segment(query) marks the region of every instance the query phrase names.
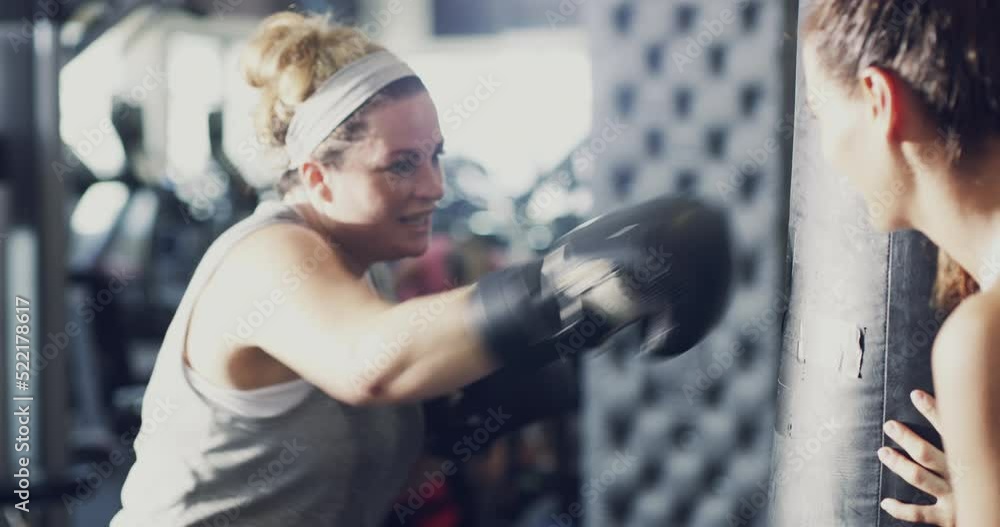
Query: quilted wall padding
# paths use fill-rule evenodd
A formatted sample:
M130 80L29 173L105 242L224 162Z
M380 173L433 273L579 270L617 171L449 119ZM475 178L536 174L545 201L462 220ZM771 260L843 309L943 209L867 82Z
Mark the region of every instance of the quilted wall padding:
M786 3L778 1L716 0L589 0L584 14L593 53L595 116L590 148L600 155L593 182L598 212L672 192L690 193L727 205L735 233L736 276L733 302L719 329L689 353L666 363L649 363L630 357L636 344L626 336L614 341L608 352L585 360L581 507L564 511L553 524L565 525L582 510L588 526L765 526L780 333L787 299L783 292L789 147L792 125L787 97Z

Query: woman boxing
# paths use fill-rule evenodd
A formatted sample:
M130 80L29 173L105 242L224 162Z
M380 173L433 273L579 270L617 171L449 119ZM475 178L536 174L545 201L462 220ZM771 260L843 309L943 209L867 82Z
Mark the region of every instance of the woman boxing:
M280 182L281 200L262 203L254 214L219 236L201 260L164 339L143 403L142 424L135 446L137 458L122 491L123 506L112 526L277 525L378 525L421 449L424 426L420 401L453 392L500 369L515 381L519 372L591 348L625 327L635 328L646 354L667 356L689 349L720 316L728 293L729 249L725 218L715 209L684 199L660 199L594 219L567 236L557 250L542 258L486 275L476 285L393 304L380 299L371 286L369 267L376 262L418 255L427 249L432 213L443 192L439 157L444 146L433 102L417 75L403 62L350 28L331 25L327 19L284 12L265 19L241 58L245 77L261 94L256 119L257 136L286 153L290 164Z
M1000 448L995 438L1000 436L1000 290L995 286L1000 264L1000 35L995 26L1000 17L1000 3L980 0L816 0L803 29L803 57L812 110L819 122L823 152L871 203L887 204L887 213L872 220L882 230L913 228L924 232L941 250L936 297L943 305L964 298L942 327L933 347L932 367L936 399L921 391L912 394L916 406L940 432L947 456L899 422L886 422L886 433L904 448L912 460L892 449L883 448L877 453L884 464L914 486L938 498L934 505L904 504L888 498L881 505L891 516L911 522L964 527L1000 525Z

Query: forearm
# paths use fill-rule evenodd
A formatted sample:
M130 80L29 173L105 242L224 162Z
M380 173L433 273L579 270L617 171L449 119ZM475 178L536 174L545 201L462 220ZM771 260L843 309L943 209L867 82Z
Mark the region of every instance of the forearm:
M364 358L364 402L372 404L410 402L427 399L449 393L488 375L497 369L498 365L485 350L468 317L468 301L472 288L466 287L447 292L417 298L395 305L372 321L371 328L359 337L361 353Z

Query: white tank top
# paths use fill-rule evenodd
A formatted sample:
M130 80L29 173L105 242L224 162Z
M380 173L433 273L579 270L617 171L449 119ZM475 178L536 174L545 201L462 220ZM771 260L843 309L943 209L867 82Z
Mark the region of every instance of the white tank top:
M419 404L354 407L336 400L302 380L246 391L219 388L185 367L183 356L185 337L194 302L227 253L236 243L259 229L281 222L304 223L287 205L263 202L253 215L230 228L217 239L202 258L167 331L142 402L142 424L138 432L122 438L134 442L137 460L129 472L121 494L122 508L111 521L111 527L171 527L237 526L323 527L330 526L379 527L422 449L424 431L423 414ZM369 274L369 283L378 282L378 276Z
M303 379L299 379L250 390L243 390L218 386L186 364L183 372L193 388L203 397L212 403L237 415L260 418L274 417L290 410L306 399L314 386ZM377 293L370 274L366 272L365 279L371 289Z

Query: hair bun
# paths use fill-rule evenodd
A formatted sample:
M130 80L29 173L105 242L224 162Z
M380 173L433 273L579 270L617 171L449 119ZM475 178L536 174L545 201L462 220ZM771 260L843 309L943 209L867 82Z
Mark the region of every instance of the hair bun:
M241 56L241 70L248 85L261 90L261 98L255 116L255 126L258 136L267 143L277 146L283 145L287 128L296 107L312 94L318 86L344 66L366 55L381 49L355 28L338 25L332 22L329 15L304 15L293 12L282 12L267 17L252 36Z
M300 14L288 12L275 15L266 19L248 44L241 58L241 65L245 79L252 87L272 90L286 96L295 94L279 89L283 87L294 87L295 83L288 79L296 77L308 76L312 69L316 56L319 30ZM282 102L288 104L295 104L302 101L307 95L301 95Z

